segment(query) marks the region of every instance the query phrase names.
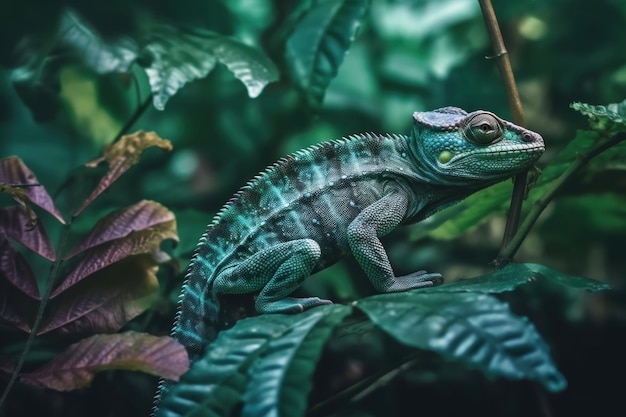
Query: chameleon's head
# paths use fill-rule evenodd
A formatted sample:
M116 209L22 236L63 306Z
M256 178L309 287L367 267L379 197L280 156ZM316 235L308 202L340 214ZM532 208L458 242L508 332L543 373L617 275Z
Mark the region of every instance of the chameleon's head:
M487 111L477 111L470 113L458 108L448 107L428 112L414 112L414 128L411 136L410 145L413 155L419 160L425 175L435 183L450 185L474 184L478 182L497 182L509 177L531 165L539 158L545 149L542 137L536 133L508 122Z

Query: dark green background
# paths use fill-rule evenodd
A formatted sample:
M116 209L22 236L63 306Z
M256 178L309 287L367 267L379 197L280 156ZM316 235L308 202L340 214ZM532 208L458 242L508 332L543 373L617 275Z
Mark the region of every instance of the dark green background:
M59 59L57 70L27 97L27 106L13 89L10 70L20 62L21 44L54 33L56 18L64 5L73 6L106 37L133 36L141 16L147 13L175 25L197 26L258 44L281 69L281 81L268 85L260 97L250 100L243 85L220 64L208 77L185 86L160 112L150 107L130 130L153 130L174 143L174 151L167 154L152 150L80 219L75 230L92 223L106 210L131 204L142 198L157 200L176 212L181 241L175 252L183 268L207 222L228 198L253 175L283 155L315 143L358 132L409 133L412 112L446 106L490 110L506 118L510 117L495 64L484 57L492 54L477 2L470 0L391 1L373 0L369 14L336 77L329 86L321 110L313 111L286 75L283 47L276 37L295 2L275 0L78 1L6 0L0 4L0 108L0 156L19 155L52 194L71 176L89 184L91 180L78 166L98 156L103 145L110 143L147 93L146 80L139 75L139 94L129 77L117 74L99 75L70 60ZM557 365L571 386L561 394L538 394L531 384L491 379L427 355L424 363L367 398L353 411L355 415L541 415L544 400L555 416L592 415L623 415L626 409L623 398L625 309L624 294L626 211L624 160L613 159L573 179L541 218L515 259L542 263L576 275L584 275L610 283L615 290L599 294L571 294L551 288L535 287L506 296L518 313L530 317L551 346ZM545 166L588 122L568 106L575 101L597 104L621 102L626 96L626 3L621 0L585 0L508 1L493 1L518 82L529 128L542 133L548 149L538 165ZM90 389L64 394L18 386L13 392L5 415L147 415L156 378L119 372L99 375ZM396 232L385 241L399 273L422 269L443 272L447 280L470 277L488 271L499 246L504 219L496 216L453 241L411 238L411 228ZM312 395L312 401L321 399L333 382L324 370L343 369L332 377L353 382L351 371L366 373L383 367L396 354L385 339L336 347L321 366L318 379L323 382ZM322 278L308 284L308 291L345 302L372 293L354 262L349 261L324 273ZM180 280L170 268L164 269L164 303L136 321L153 334L166 334L169 326ZM83 194L64 193L60 204L66 208Z

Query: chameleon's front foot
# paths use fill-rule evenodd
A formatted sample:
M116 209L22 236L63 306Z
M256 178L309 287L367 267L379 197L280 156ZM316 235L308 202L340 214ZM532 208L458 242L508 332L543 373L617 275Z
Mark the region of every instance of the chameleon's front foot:
M260 313L299 313L303 311L316 306L332 304L332 301L316 297L302 298L288 297L274 301L269 301L261 297L259 297L256 302L256 310Z
M443 276L439 273L428 273L422 270L409 274L391 279L383 284L380 289L381 292L399 292L413 289L436 286L443 283Z

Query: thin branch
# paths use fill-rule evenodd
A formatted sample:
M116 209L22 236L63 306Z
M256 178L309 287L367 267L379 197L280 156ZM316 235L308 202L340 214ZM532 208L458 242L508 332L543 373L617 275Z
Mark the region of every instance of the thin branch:
M485 23L492 45L494 53L493 58L497 65L506 93L512 121L519 126L525 126L524 116L521 102L512 69L509 58L494 11L491 0L479 0L480 5ZM524 170L516 175L514 179L514 187L501 248L506 247L515 234L518 228L521 216L521 212L526 186L528 170ZM511 259L502 256L502 249L497 258L497 265L503 266Z
M400 364L394 365L393 369L375 374L365 379L360 381L327 399L311 407L307 412L307 416L326 415L334 408L348 399L352 402L356 402L361 400L372 393L376 390L386 385L392 380L415 365L421 352L417 352L410 355L402 360Z
M63 259L61 255L64 249L69 234L71 223L71 219L63 228L56 250L57 256L52 266L47 286L44 294L40 302L34 323L31 327L31 331L27 339L20 356L9 381L0 398L0 410L1 410L8 396L20 373L26 358L36 337L43 319L46 306L56 282L58 271Z
M554 181L549 189L535 202L514 236L508 244L501 249L501 256L510 259L518 249L540 215L547 206L566 182L594 157L598 155L625 140L626 140L626 132L621 132L609 138L606 142L585 153L579 155L558 178Z
M123 135L127 133L130 129L144 112L149 108L153 98L153 94L151 92L143 102L139 105L134 113L120 130L112 142L113 143L117 142Z

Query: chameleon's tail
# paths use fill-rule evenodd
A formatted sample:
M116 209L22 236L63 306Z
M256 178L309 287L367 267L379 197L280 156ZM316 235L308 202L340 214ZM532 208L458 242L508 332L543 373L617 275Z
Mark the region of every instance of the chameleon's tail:
M202 277L189 274L181 293L178 308L172 329L171 336L185 347L188 354L190 366L201 359L207 346L216 338L219 312L219 301L211 295L211 291L206 291L206 281ZM156 414L160 403L167 394L171 387L172 381L161 379L158 385L153 404L152 417Z

